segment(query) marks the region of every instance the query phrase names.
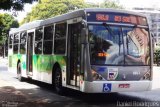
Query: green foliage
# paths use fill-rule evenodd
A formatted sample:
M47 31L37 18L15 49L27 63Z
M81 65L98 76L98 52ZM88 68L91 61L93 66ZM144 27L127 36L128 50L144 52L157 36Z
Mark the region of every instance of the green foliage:
M113 1L105 0L104 3L101 4L100 7L105 8L110 8L119 9L123 9L123 7L117 3Z
M41 2L39 2L36 6L32 8L32 12L28 13L26 18L24 19L22 23L26 23L31 21L36 20L44 19L52 17L66 13L76 9L85 8L89 5L85 4L83 0L57 0L59 1L55 0L41 0Z
M154 52L160 52L160 44L156 44L154 47Z
M27 3L32 3L34 1L39 1L37 0L0 0L0 9L7 10L14 10L18 11L23 10L24 4Z
M156 46L152 46L154 47L154 52L153 50L154 53L154 57L153 55L154 59L154 64L160 65L160 45L158 43Z
M31 12L27 14L27 17L25 18L24 19L21 23L21 24L31 22L31 21L44 19L52 17L66 13L77 9L83 8L98 7L99 5L95 4L96 5L91 4L87 4L83 1L85 0L42 0L34 7L33 7ZM116 3L111 1L106 0L108 1L103 2L105 3L100 4L100 5L100 7L107 8L122 8L122 6L120 6Z
M9 32L10 28L14 28L19 26L18 22L14 19L14 17L8 14L0 14L0 44L4 43L7 38L7 36Z

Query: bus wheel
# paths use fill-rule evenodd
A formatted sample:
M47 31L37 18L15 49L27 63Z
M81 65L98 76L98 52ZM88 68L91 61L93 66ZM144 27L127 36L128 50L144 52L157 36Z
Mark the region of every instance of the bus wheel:
M21 72L21 64L19 63L17 67L17 77L19 81L23 81L23 78Z
M55 89L58 94L63 94L62 80L62 77L60 68L58 68L55 70L54 81L54 85Z

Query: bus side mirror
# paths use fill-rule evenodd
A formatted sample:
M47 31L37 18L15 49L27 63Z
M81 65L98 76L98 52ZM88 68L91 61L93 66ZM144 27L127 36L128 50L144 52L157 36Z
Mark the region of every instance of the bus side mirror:
M82 28L81 33L81 43L86 44L87 42L87 29L86 28Z

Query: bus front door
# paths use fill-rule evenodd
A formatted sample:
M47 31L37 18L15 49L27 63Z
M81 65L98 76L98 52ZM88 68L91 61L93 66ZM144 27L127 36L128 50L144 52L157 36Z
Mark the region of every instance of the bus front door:
M80 79L80 55L81 57L80 52L81 51L80 36L81 32L80 31L81 24L80 22L78 23L68 24L68 54L67 52L68 56L67 54L68 58L67 73L67 84L72 86L79 87L80 85L80 81L79 83Z
M32 64L33 48L33 42L34 32L28 32L27 45L27 74L28 76L32 76L33 75L32 72L33 69Z

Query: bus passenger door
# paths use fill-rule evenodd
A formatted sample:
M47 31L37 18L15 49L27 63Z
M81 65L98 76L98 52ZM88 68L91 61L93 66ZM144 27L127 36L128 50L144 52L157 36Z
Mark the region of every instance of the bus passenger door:
M30 31L32 32L28 32L27 45L27 74L28 76L32 76L33 74L32 75L33 66L32 62L33 52L33 43L34 31Z
M80 65L81 61L80 63L81 59L80 61L81 51L80 53L81 49L80 37L81 33L81 22L76 22L78 23L69 23L68 26L68 44L67 59L67 85L76 86L74 87L79 87L80 85L80 67L81 69Z

